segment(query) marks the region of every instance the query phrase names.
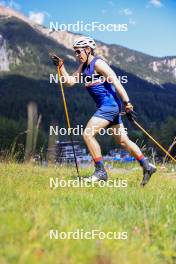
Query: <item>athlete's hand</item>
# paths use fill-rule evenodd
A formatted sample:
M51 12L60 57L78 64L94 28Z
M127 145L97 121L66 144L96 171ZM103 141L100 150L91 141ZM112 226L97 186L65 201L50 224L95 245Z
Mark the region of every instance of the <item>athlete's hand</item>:
M132 102L124 102L125 110L126 113L132 112L134 107L133 106L131 103Z
M134 120L136 117L136 112L135 114L133 105L129 102L124 102L124 105L127 118L131 121L135 121Z
M60 69L64 63L64 60L59 57L55 54L53 53L49 53L50 56L55 66L59 67Z

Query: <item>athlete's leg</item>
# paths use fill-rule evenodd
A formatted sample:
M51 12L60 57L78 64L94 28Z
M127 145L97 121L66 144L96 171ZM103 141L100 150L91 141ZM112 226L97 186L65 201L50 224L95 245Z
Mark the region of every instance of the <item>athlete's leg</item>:
M99 144L95 138L95 136L99 131L102 128L108 127L106 126L110 124L110 122L109 121L101 118L96 117L92 117L88 122L83 134L83 137L85 142L94 161L102 156L101 151L100 145Z
M140 149L135 143L131 141L125 132L125 130L123 124L118 124L120 125L116 125L112 126L113 133L114 139L115 137L116 142L126 149L127 151L131 153L131 155L135 157L139 162L141 166L142 168L143 166L143 179L141 183L142 186L144 186L149 180L151 176L155 171L156 173L156 168L153 164L149 163L148 159L146 158L145 158Z
M140 149L135 143L131 141L126 133L126 129L125 131L124 127L123 123L120 124L112 126L113 131L113 135L117 143L119 144L129 152L130 152L132 156L136 158L137 160L141 159L139 158L144 156L143 155Z
M83 136L85 142L94 161L95 165L95 171L93 174L93 175L86 179L86 181L91 182L96 182L102 180L106 181L107 179L107 173L104 167L101 151L100 145L99 144L95 138L95 136L99 131L101 129L107 127L107 124L108 126L110 122L105 119L93 116L89 121L84 131Z

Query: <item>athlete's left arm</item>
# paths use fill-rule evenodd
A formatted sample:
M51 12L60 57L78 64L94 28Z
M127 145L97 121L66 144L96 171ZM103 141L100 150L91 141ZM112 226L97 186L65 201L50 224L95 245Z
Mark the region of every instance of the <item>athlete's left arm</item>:
M122 98L123 102L129 102L129 98L127 94L127 93L117 77L115 73L106 62L100 59L98 59L95 64L95 68L96 72L104 76L107 80L108 81L114 85L117 91L121 98Z

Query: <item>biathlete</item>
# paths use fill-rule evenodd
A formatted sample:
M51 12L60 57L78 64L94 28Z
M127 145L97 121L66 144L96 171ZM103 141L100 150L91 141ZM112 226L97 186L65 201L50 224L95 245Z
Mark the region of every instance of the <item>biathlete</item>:
M102 58L95 55L94 52L96 45L95 41L91 38L87 37L79 37L73 44L75 55L79 60L80 64L77 70L73 75L69 75L65 68L63 60L55 55L52 56L53 61L56 66L60 68L61 75L69 86L73 86L76 82L76 76L83 77L87 90L94 100L97 106L97 110L88 122L83 134L83 138L94 161L95 165L95 170L92 176L88 177L87 181L94 182L102 180L107 181L108 177L105 169L100 146L95 137L98 132L103 128L112 127L113 135L117 143L127 150L139 163L143 169L143 178L141 184L142 187L148 182L152 174L156 172L156 168L153 164L149 163L148 158L145 157L138 146L130 140L126 133L122 133L125 131L120 113L121 111L121 100L123 101L124 106L128 119L133 120L133 107L125 90L118 79L115 73L107 63ZM91 133L87 133L86 131L91 131ZM117 93L121 99L118 98ZM104 81L101 81L103 77Z

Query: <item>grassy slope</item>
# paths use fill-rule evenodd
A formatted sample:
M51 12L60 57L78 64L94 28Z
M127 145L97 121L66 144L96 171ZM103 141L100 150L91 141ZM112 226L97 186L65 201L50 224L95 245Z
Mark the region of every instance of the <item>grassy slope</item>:
M129 167L125 169L121 169L117 172L110 171L111 179L119 178L124 179L128 179L128 187L123 189L113 188L102 188L98 187L90 188L61 188L54 190L49 189L49 177L60 177L63 179L70 179L75 173L74 168L55 168L53 167L45 168L29 165L5 164L0 164L1 195L0 214L0 263L70 263L74 263L78 264L87 263L107 264L114 263L130 264L175 263L176 259L176 208L175 204L176 194L176 182L174 178L160 171L156 175L144 190L139 187L141 173L140 169L134 170ZM60 231L73 231L77 229L83 229L87 231L94 229L99 229L105 232L112 231L128 231L128 240L49 240L49 229L57 229ZM87 175L91 172L90 169L82 169L81 174Z

